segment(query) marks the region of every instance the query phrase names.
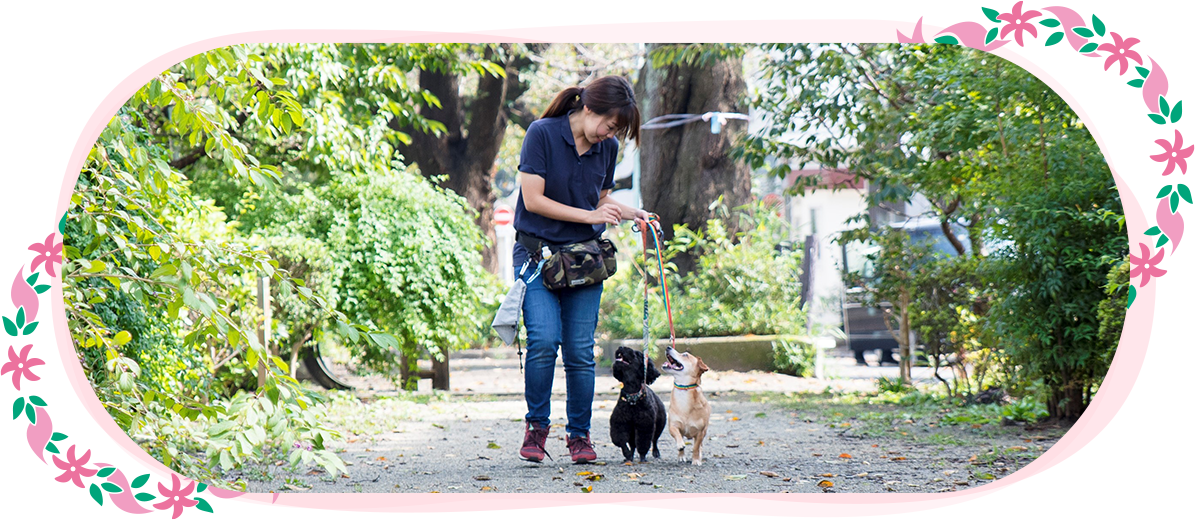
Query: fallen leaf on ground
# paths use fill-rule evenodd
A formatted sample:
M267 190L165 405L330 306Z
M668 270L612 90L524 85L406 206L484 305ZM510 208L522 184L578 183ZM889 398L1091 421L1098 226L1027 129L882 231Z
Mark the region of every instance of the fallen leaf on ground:
M385 456L380 456L375 459L375 460L380 461L385 461L387 460Z
M957 472L957 470L946 470L942 473L948 476L953 474Z
M590 471L584 471L580 472L577 472L576 475L579 476L586 476L593 475L594 473Z
M756 419L757 418L762 418L766 417L766 413L764 412L759 412L755 414Z
M889 460L895 461L899 461L906 460L906 457L900 456L898 457L893 457Z
M639 478L640 477L644 476L644 474L638 473L627 473L626 476L631 479L634 480Z
M590 486L582 487L581 490L582 492L587 493L591 493L593 488L592 489L592 485Z
M847 453L843 453L839 455L839 458L849 459L853 457L849 454Z
M489 492L494 491L497 489L496 488L489 486L484 486L479 490L482 492Z
M1023 446L1013 446L1008 448L1007 447L1007 451L1026 451L1029 449Z
M876 448L878 447L878 444L875 444L871 445L871 447Z
M760 471L759 473L764 476L772 478L773 478L780 476L776 473L769 471Z
M822 477L831 478L837 476L837 475L829 473L825 473L818 475Z
M438 424L433 423L432 426L441 429L446 429L446 426L445 426Z
M868 474L867 472L864 472L854 475L854 477L864 477L868 476Z
M819 453L818 453L813 453L812 456L817 457L819 457L823 455Z
M286 484L283 486L287 489L297 491L304 491L309 489L311 488L307 488L291 484Z
M818 487L822 488L826 488L833 487L834 484L830 481L826 480L822 480L817 483Z
M497 444L494 442L489 442L487 446L488 449L501 449L501 446Z
M728 420L733 421L739 421L740 419L739 417L735 416L736 417L732 417Z
M595 482L603 479L603 476L599 474L596 474L585 477L586 480L593 481Z
M973 462L977 460L977 456L976 455L972 455L968 460L968 462Z
M475 480L480 481L485 481L492 480L490 479L492 478L487 475L478 475L473 477Z
M781 480L785 482L789 482L793 479L790 477L785 477Z
M735 480L733 481L741 480L745 479L748 476L744 474L742 475L725 475L724 478L726 480Z

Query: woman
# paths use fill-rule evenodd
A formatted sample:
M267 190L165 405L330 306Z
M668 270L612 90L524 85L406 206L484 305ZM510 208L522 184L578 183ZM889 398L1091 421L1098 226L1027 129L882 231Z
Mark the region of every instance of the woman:
M527 461L541 462L545 456L545 443L549 432L550 398L558 345L562 353L567 383L567 446L574 463L587 463L597 459L589 434L595 379L593 348L602 284L551 291L537 277L537 268L544 247L581 242L597 238L604 232L606 225L648 216L647 212L618 203L609 194L614 185L614 172L618 148L617 135L638 141L640 116L629 81L619 76L605 76L584 88L570 87L559 93L540 119L530 125L524 138L519 165L521 189L515 212L514 226L518 232L512 262L527 286L522 306L527 333L527 356L525 372L526 424L524 441L518 456Z

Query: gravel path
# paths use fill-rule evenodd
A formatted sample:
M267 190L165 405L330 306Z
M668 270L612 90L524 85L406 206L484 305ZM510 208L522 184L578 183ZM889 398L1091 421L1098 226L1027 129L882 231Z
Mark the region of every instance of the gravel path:
M519 383L517 368L485 366L493 360L479 360L472 368L454 359L453 386L465 385L450 396L429 396L425 403L390 397L391 391L358 381L360 405L334 407L333 420L343 425L346 438L328 443L349 465L349 475L333 478L317 469L295 474L283 467L259 468L242 473L252 492L750 492L941 492L978 486L1007 475L1047 450L1063 431L1033 432L1021 427L990 424L979 427L893 423L897 435L859 434L843 422L847 419L781 404L789 399L777 392L819 392L823 389L854 390L874 384L870 381L800 379L774 374L729 372L708 374L703 385L714 409L702 467L678 462L666 432L660 444L662 458L624 466L620 451L609 440L609 416L617 398L615 381L607 375L599 375L591 432L599 458L596 464L573 465L564 443L563 380L557 382L552 408L553 429L546 448L554 458L537 465L517 459L516 452L522 441L524 404L520 395L503 392L503 385ZM671 379L665 377L652 386L667 404ZM488 387L499 392L485 395L472 386Z

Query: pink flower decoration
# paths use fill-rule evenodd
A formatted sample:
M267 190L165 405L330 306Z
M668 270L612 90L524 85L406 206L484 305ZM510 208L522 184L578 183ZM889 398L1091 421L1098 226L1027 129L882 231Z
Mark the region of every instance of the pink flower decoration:
M67 461L63 461L56 456L53 457L54 462L60 469L65 470L63 474L54 479L60 482L72 481L76 486L83 488L84 486L79 476L90 477L96 474L98 470L84 467L90 456L90 449L82 457L76 460L75 453L75 446L72 445L68 450L67 455Z
M1185 176L1187 166L1186 159L1190 157L1195 150L1195 145L1189 146L1183 150L1182 146L1183 142L1181 133L1175 129L1175 137L1173 142L1169 142L1163 139L1154 141L1163 148L1164 152L1159 154L1150 156L1155 162L1167 162L1166 167L1162 175L1165 176L1171 174L1177 165Z
M174 507L172 519L177 519L181 514L183 509L187 507L195 507L199 502L186 497L194 490L196 483L192 481L184 488L181 484L180 480L177 474L172 474L172 489L167 488L161 483L158 484L159 493L166 499L161 502L154 504L154 507L160 510L164 510Z
M1014 32L1015 41L1021 46L1023 46L1023 41L1022 32L1028 32L1036 38L1037 34L1035 27L1029 20L1042 15L1039 11L1033 10L1023 13L1021 11L1023 0L1014 5L1011 13L1004 13L997 16L997 19L1010 23L1001 30L1000 34L1001 40L1010 32Z
M52 277L56 276L54 268L55 263L62 264L62 243L54 244L54 237L55 233L51 233L45 240L44 244L31 244L28 249L40 254L33 261L31 271L35 271L44 262L46 265L46 272Z
M1142 57L1136 52L1129 49L1133 46L1141 41L1135 38L1122 39L1116 32L1110 32L1115 43L1105 43L1098 46L1096 50L1110 52L1105 63L1105 70L1109 69L1113 63L1119 62L1120 66L1120 70L1119 74L1122 75L1128 70L1128 58L1131 58L1139 64L1143 64Z
M1151 277L1160 277L1168 272L1157 267L1157 264L1161 262L1164 256L1164 249L1159 249L1158 254L1151 258L1149 255L1150 251L1148 246L1144 243L1139 243L1141 254L1140 258L1133 256L1130 252L1130 263L1134 266L1130 272L1130 278L1141 276L1140 287L1144 287L1150 281Z
M31 344L24 347L19 356L11 345L9 349L9 362L4 364L0 371L0 376L6 374L10 371L13 371L13 386L19 391L22 377L31 381L37 381L41 379L31 371L32 367L41 365L45 362L37 358L30 359L28 356L33 345Z

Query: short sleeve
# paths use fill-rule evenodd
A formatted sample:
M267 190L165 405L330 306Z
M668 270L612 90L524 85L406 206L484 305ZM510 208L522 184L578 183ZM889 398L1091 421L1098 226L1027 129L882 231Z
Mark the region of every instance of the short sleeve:
M612 190L615 185L615 170L617 165L617 161L619 144L617 138L611 138L607 141L613 144L612 145L608 154L608 163L604 180L602 186L601 190Z
M546 176L548 170L547 165L547 148L545 126L537 121L530 125L523 140L518 168L519 171L541 176Z

